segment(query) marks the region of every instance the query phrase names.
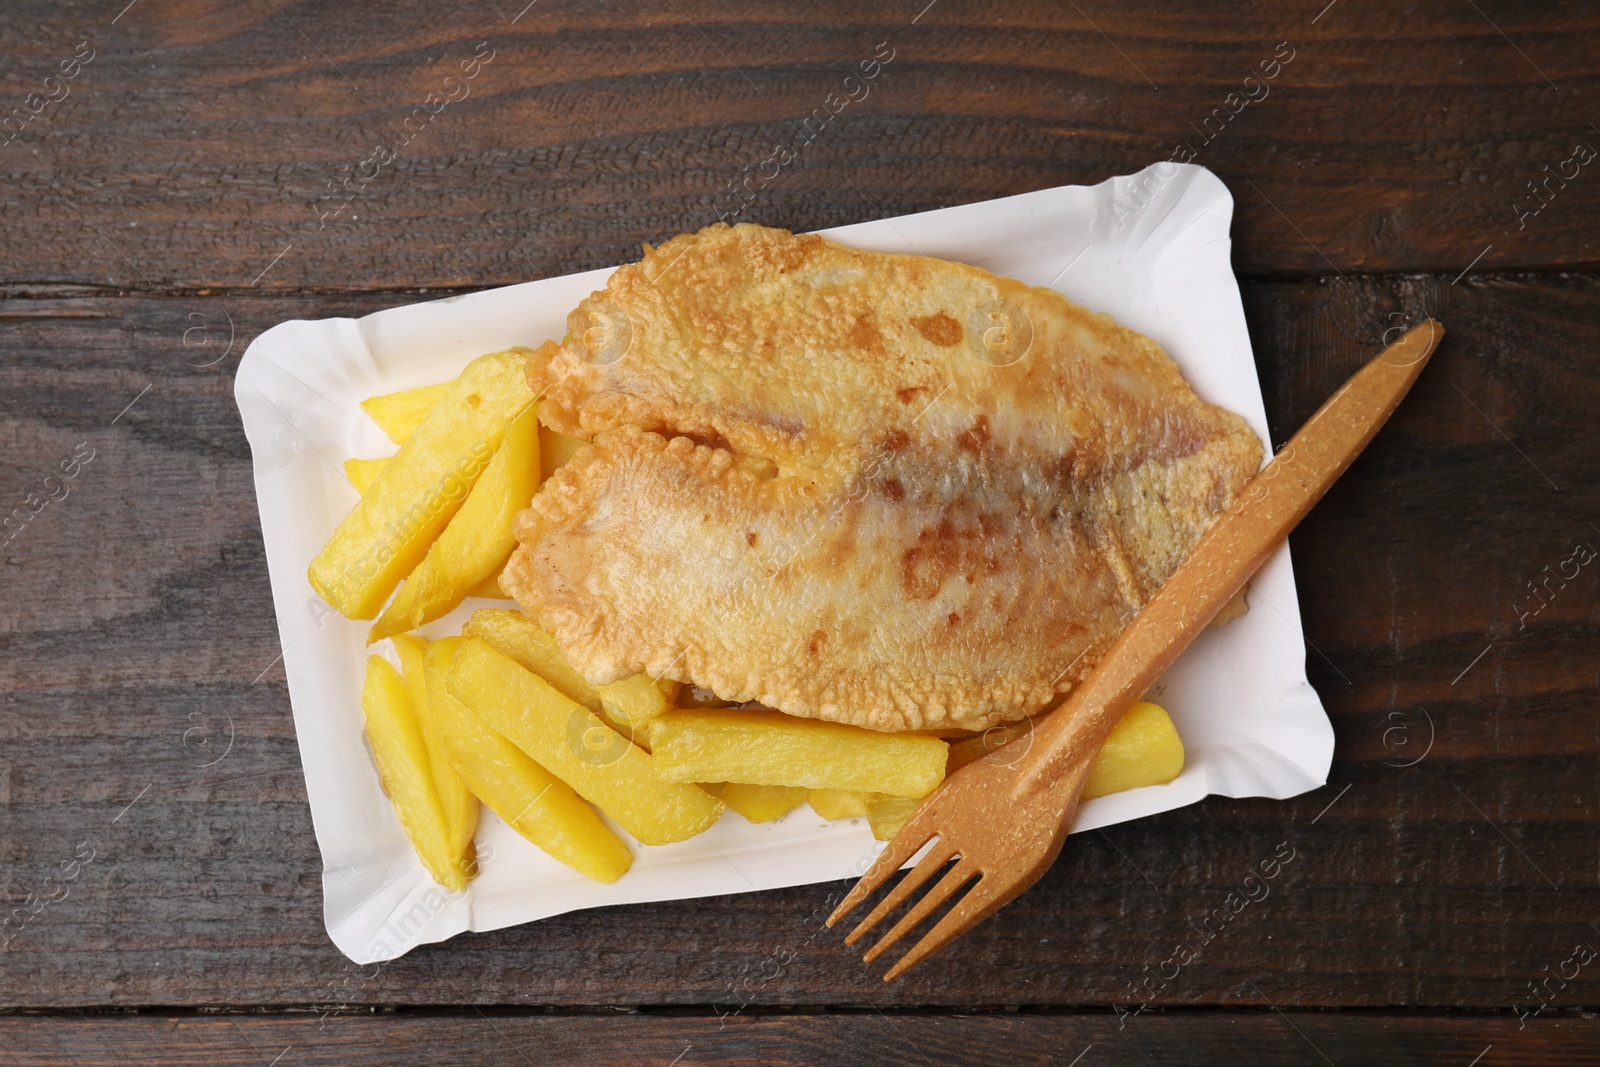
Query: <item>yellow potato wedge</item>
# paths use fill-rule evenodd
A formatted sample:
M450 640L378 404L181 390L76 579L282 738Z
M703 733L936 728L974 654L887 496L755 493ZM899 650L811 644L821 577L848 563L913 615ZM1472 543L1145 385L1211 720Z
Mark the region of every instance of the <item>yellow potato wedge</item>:
M404 444L438 404L450 391L453 382L444 382L367 398L360 406L395 444Z
M826 820L835 821L868 815L868 799L874 795L862 792L828 789L814 789L809 792L808 801L814 812Z
M374 655L368 661L362 699L367 733L380 779L405 832L432 878L450 891L465 888L472 873L461 865L452 849L442 806L433 782L430 759L424 736L401 675L386 661Z
M401 673L427 747L434 786L440 799L452 862L470 873L476 874L474 838L479 816L479 802L451 765L445 737L434 715L426 681L424 663L430 643L413 633L394 636L393 642L401 662Z
M752 823L763 823L777 820L806 801L809 793L805 788L728 783L724 785L720 794L726 805Z
M587 440L569 436L542 426L539 428L540 446L540 454L542 477L547 479L554 471L567 462L578 449L588 444Z
M668 698L661 685L643 673L616 682L603 684L597 687L604 711L613 720L626 726L634 732L636 741L646 741L644 734L648 723L669 710Z
M402 577L416 568L432 543L456 512L498 447L508 423L534 402L522 369L531 353L525 349L515 349L475 359L377 477L308 568L309 583L332 607L351 619L373 619Z
M518 833L554 858L586 876L608 883L615 881L631 867L632 856L627 846L572 788L528 757L524 752L488 726L448 691L448 673L462 639L447 638L431 643L424 662L430 710L446 739L450 762L467 786Z
M373 459L357 458L347 459L342 466L347 479L359 494L364 494L390 461L390 457L374 458Z
M467 592L468 597L474 597L498 599L511 599L508 594L504 592L499 583L499 570L496 573L481 581Z
M1165 710L1151 702L1139 702L1132 706L1109 736L1091 769L1082 796L1086 800L1131 788L1166 783L1181 773L1185 756L1181 739ZM1019 745L1016 758L1020 758L1030 743L1031 722L1019 720L951 743L948 773L1009 743Z
M516 609L483 608L475 611L463 629L463 636L478 639L542 678L564 695L593 711L604 710L599 688L590 684L562 656L553 636L544 631Z
M944 777L948 745L943 740L910 734L880 733L851 725L797 718L770 711L724 709L671 711L652 721L649 728L655 771L664 780L677 782L722 781L875 792L920 797L932 790Z
M1085 783L1082 799L1087 800L1133 788L1170 782L1182 771L1185 760L1184 746L1168 713L1157 704L1142 701L1133 705L1110 734L1092 766Z
M885 841L892 839L910 818L921 801L917 798L892 797L879 794L872 797L866 804L869 825L875 839Z
M593 712L562 694L548 682L480 640L467 637L459 647L448 676L449 690L485 722L599 808L643 844L664 844L694 836L714 823L724 809L724 803L693 784L661 781L652 770L651 757L604 724Z
M450 612L464 600L472 586L497 576L517 544L511 529L514 514L528 505L538 484L538 445L536 405L530 405L507 426L498 449L460 508L371 629L368 642L415 629Z
M668 708L679 687L674 682L657 682L642 674L600 686L591 685L562 655L553 636L539 628L519 610L486 608L475 611L463 630L463 635L481 640L550 683L562 694L602 715L608 725L630 736L641 747L647 747L646 732L631 725L636 716L642 725Z
M1181 772L1185 757L1182 742L1167 712L1158 705L1142 701L1131 708L1109 736L1088 775L1082 797L1085 801L1128 789L1169 782ZM867 800L867 817L877 840L890 840L912 815L918 801L878 795ZM951 744L949 772L998 747L1005 739L1026 733L1027 722L992 731L987 741L980 735Z

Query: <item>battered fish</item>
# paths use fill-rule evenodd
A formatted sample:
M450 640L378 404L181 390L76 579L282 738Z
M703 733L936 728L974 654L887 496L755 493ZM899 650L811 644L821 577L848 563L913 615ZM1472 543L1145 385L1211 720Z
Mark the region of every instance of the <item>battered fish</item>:
M1080 680L1259 467L1262 444L1239 416L1199 401L1156 343L1054 293L954 262L857 250L820 238L746 224L721 225L650 248L572 312L566 342L544 346L527 366L544 424L591 441L544 486L514 525L520 546L501 582L593 683L644 671L787 712L885 730L945 727L981 728L1040 709Z

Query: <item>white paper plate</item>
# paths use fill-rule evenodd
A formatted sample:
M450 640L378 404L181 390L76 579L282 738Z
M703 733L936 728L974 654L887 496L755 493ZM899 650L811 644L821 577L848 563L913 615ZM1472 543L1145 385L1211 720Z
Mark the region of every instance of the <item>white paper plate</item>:
M358 497L339 469L346 457L388 455L394 448L357 406L364 397L453 377L472 356L564 336L566 314L611 273L598 270L344 319L286 322L257 337L242 359L234 389L251 450L270 577L311 810L324 864L325 924L334 943L358 964L381 961L464 930L484 931L594 906L725 894L836 879L861 873L878 848L862 819L828 825L804 806L777 823L755 826L730 812L705 835L669 847L636 847L634 868L613 886L590 881L544 855L487 810L478 834L483 873L464 893L446 894L424 872L384 795L364 739L360 703L367 625L333 614L307 584L307 565ZM1242 414L1265 442L1268 428L1230 255L1231 196L1214 174L1193 165L1162 164L1091 187L1066 187L825 231L842 243L889 252L914 252L972 264L1059 292L1159 341L1201 397ZM1156 693L1175 719L1188 751L1188 766L1175 782L1088 801L1075 828L1081 831L1180 807L1208 795L1289 797L1323 785L1333 751L1332 727L1305 676L1297 597L1286 547L1255 576L1248 615L1203 635L1164 677ZM424 630L431 637L457 633L475 602Z

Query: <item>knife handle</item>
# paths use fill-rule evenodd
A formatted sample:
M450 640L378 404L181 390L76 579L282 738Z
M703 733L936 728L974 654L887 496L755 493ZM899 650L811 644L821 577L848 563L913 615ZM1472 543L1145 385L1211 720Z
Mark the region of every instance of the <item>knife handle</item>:
M1149 688L1273 552L1371 440L1408 391L1443 335L1443 327L1431 318L1413 328L1344 383L1236 497L1202 537L1196 547L1120 635L1091 675L1037 727L1037 739L1019 765L1018 791L1031 792L1083 773L1125 710Z

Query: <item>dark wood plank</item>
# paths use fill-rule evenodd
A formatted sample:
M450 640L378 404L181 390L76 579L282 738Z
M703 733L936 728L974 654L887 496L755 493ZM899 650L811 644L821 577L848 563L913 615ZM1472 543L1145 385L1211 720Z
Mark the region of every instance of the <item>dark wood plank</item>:
M205 1064L220 1067L433 1064L709 1065L923 1067L929 1064L991 1065L1092 1063L1099 1065L1165 1063L1200 1065L1340 1063L1379 1067L1560 1065L1570 1067L1600 1063L1600 1025L1592 1018L1534 1020L1521 1029L1513 1018L1266 1012L1155 1015L1124 1021L1104 1012L1088 1015L989 1013L952 1018L913 1014L732 1015L725 1017L640 1015L556 1016L470 1013L457 1016L132 1016L0 1017L0 1049L29 1066L120 1067L127 1062Z
M231 398L231 373L247 338L283 318L355 315L416 298L407 294L11 297L0 305L0 501L16 504L79 445L95 458L3 551L0 647L0 899L16 908L86 850L66 891L0 949L0 1007L247 1004L766 1005L1212 1005L1474 1007L1508 1012L1538 1007L1528 984L1562 969L1577 944L1598 945L1594 706L1596 565L1587 565L1528 619L1529 588L1582 542L1598 545L1593 413L1600 404L1600 277L1547 275L1249 284L1245 298L1276 435L1284 436L1377 345L1389 314L1437 313L1451 333L1402 411L1294 537L1311 673L1335 721L1339 748L1329 787L1287 803L1224 799L1072 840L1061 863L1034 889L928 966L887 987L818 922L840 885L582 913L419 950L385 967L363 970L342 960L323 934L318 869L278 652L247 454ZM1202 945L1199 925L1282 843L1296 855L1269 890ZM1540 995L1555 1009L1596 1004L1592 964ZM1181 943L1198 952L1174 977L1171 959Z
M1573 153L1600 150L1589 101L1600 86L1591 49L1600 17L1587 3L1440 5L1210 5L1154 0L1093 10L1046 2L905 4L879 8L851 3L762 5L703 0L642 14L627 3L541 3L516 17L519 0L452 7L406 0L368 18L336 6L140 4L112 21L101 5L18 0L0 31L0 52L12 60L0 119L38 93L70 94L2 134L0 280L136 287L386 288L410 285L488 285L624 262L645 242L708 225L721 215L805 230L1070 183L1090 183L1189 153L1226 180L1238 200L1237 262L1245 272L1271 275L1388 270L1493 270L1600 263L1600 181ZM838 92L865 93L810 135L803 124ZM66 86L44 82L83 42L94 56ZM469 83L445 82L483 41L493 56ZM427 121L402 129L431 93L466 94ZM843 80L876 53L894 58L864 87ZM405 139L393 163L367 165L378 143ZM767 163L781 144L797 161ZM747 174L755 200L739 210Z

